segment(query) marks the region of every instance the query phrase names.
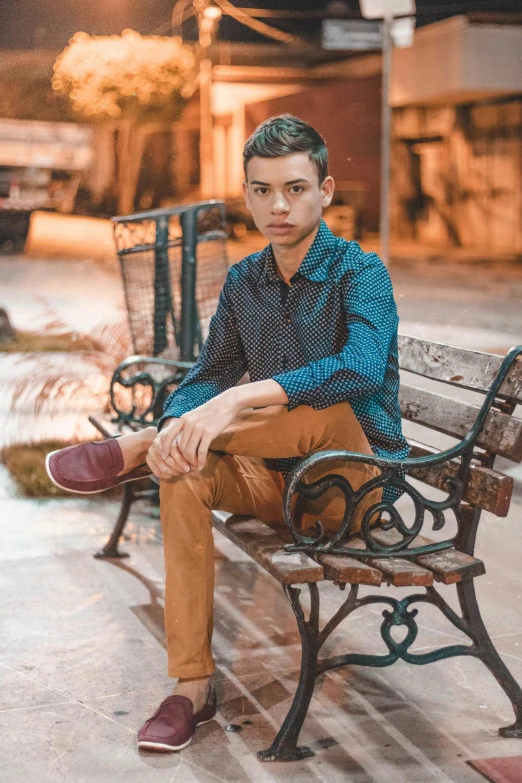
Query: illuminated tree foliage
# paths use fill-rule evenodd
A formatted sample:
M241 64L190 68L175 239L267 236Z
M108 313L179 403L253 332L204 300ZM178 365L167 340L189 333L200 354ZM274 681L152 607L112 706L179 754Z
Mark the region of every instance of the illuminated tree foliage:
M103 36L90 36L83 32L75 34L68 45L55 61L52 88L58 95L68 95L75 112L85 120L115 120L118 124L116 147L117 154L118 210L123 213L132 211L144 137L138 127L145 122L171 122L178 118L184 103L194 91L195 59L192 49L176 37L142 36L133 30L124 30L121 35Z
M140 119L164 110L166 105L180 104L193 93L195 59L191 48L181 43L179 38L155 36L142 36L133 30L124 30L120 36L91 36L82 32L77 33L56 60L52 85L56 93L68 95L76 111L88 117L133 118Z

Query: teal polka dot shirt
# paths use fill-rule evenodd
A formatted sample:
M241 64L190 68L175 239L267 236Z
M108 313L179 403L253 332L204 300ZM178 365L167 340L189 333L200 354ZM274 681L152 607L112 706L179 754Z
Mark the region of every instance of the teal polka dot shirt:
M398 318L390 278L385 266L375 253L364 253L358 243L335 237L323 220L313 243L288 287L279 277L271 245L230 267L219 301L216 313L211 320L207 339L196 364L166 401L163 418L180 416L236 384L247 371L252 382L273 378L287 393L289 411L302 404L321 410L344 400L349 402L376 455L402 459L408 456L408 445L402 433L398 398L399 378L397 343ZM297 458L278 460L278 468L286 475L297 462ZM384 493L387 500L393 500L399 493L391 488Z

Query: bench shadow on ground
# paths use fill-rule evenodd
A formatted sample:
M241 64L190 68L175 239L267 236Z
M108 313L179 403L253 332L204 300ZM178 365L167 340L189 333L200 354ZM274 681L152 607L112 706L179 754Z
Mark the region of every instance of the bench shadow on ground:
M465 759L480 752L475 742L502 755L517 752L517 741L501 741L495 731L503 720L510 720L509 709L487 671L479 662L457 659L449 663L442 662L423 669L399 663L393 670L374 671L360 667L330 674L318 681L312 705L300 738L318 754L307 762L271 765L271 770L278 770L276 780L293 780L298 768L315 780L317 772L326 762L332 778L349 775L356 781L384 780L385 769L391 781L441 780L476 781L476 773L464 765ZM220 703L218 726L210 724L198 732L198 739L185 754L211 773L217 769L210 752L215 740L222 743L222 731L231 725L239 731L226 733L228 742L251 754L268 745L285 716L297 686L300 646L293 615L278 585L240 552L232 561L220 554L218 539L214 646L218 670L215 677ZM379 651L378 621L380 609L363 610L340 627L325 652L329 655L356 650ZM151 602L129 607L147 630L166 649L163 615L163 590L160 582L148 579L140 570L121 560L110 563L136 578L148 589ZM414 649L428 650L460 639L457 631L434 612L420 623L420 635ZM325 603L328 616L343 597L333 585L326 585ZM488 704L489 721L486 729L482 701L492 701L503 705L500 718ZM465 700L462 692L470 691L473 681L479 688Z

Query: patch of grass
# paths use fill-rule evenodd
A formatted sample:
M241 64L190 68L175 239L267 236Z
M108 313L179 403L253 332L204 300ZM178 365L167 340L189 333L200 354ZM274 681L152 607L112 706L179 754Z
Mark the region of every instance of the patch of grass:
M17 444L3 448L0 452L0 462L6 466L20 491L23 496L35 498L56 497L72 497L71 493L62 490L54 485L48 477L45 467L45 458L48 453L74 444L61 441L43 441L38 443L26 445ZM121 486L103 492L99 497L110 498L118 498L121 494ZM88 497L97 498L96 494Z
M27 497L49 497L66 496L70 494L63 491L54 485L47 476L45 465L45 458L48 453L72 444L62 442L47 441L35 444L25 445L18 444L6 447L0 452L0 460L6 466L22 494Z
M62 352L85 351L102 351L103 347L97 341L86 335L77 334L73 332L68 332L53 334L49 334L33 332L17 331L14 339L10 341L0 341L0 352L9 353Z

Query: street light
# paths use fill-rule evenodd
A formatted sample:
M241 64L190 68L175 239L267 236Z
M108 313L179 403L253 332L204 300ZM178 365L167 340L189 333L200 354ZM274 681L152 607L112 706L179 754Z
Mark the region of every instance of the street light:
M203 16L208 19L216 21L220 19L222 15L221 9L216 6L207 6L203 12Z

